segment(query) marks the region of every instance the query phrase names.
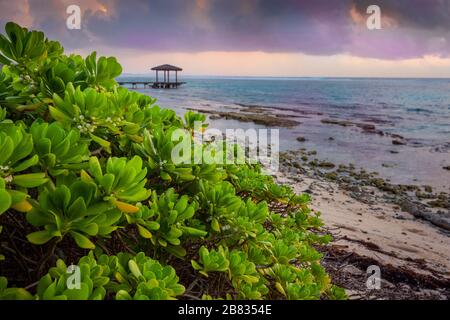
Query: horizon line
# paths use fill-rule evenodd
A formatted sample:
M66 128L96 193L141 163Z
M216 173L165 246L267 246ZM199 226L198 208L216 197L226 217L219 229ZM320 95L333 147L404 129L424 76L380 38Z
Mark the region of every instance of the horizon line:
M232 75L210 74L183 74L178 77L210 77L233 78L272 78L295 79L406 79L415 79L419 80L423 79L436 80L450 80L450 76L445 76L441 77L437 76L433 77L419 76L415 77L401 76L390 77L382 76L293 76L271 75ZM154 73L134 73L124 72L118 77L127 75L140 76L150 76L154 77Z

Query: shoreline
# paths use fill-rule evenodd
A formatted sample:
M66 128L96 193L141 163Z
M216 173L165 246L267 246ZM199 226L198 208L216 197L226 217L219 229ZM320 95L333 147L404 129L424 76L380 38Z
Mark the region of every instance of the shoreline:
M300 147L308 140L302 136L297 136L298 148L281 152L280 157L280 171L276 177L277 181L291 186L298 193L308 192L312 197L311 208L320 213L326 229L334 238L333 242L324 248L317 248L324 254L323 265L332 277L332 281L345 289L351 299L450 299L450 197L448 184L441 188L419 183L411 184L394 184L387 178L382 178L378 172L371 172L363 168L358 169L352 164L336 164L320 157L317 151ZM408 139L393 133L386 133L378 129L376 125L350 121L331 119L325 115L304 110L290 110L252 105L237 104L238 108L234 107L225 107L219 111L207 106L186 109L208 114L212 124L216 121L244 123L248 122L267 127L279 127L291 129L296 125L301 128L303 118L316 116L321 124L340 128L357 130L362 135L371 135L390 139L393 146L405 147L411 143ZM368 290L366 286L367 274L367 267L375 264L381 267L381 290ZM443 174L448 174L447 169L442 167ZM292 117L294 111L296 116Z
M381 119L368 116L363 119L351 119L337 118L321 112L299 107L300 109L280 107L237 103L232 105L223 105L219 108L215 105L205 104L196 107L186 106L185 109L207 114L210 125L226 128L242 124L245 128L252 124L259 128L280 128L280 151L288 151L294 149L308 148L317 152L319 158L325 161L332 161L336 165L347 165L352 162L356 165L377 173L388 182L394 184L415 185L419 187L431 186L435 192L450 193L450 186L447 182L450 178L450 141L437 144L428 144L422 141L396 133L394 124Z

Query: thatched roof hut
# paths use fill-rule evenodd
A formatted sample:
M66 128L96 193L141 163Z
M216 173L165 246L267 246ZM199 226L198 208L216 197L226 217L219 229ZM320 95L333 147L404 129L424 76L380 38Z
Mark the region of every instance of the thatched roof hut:
M156 80L153 85L153 87L160 88L160 87L165 88L177 87L183 83L184 82L178 82L178 72L183 70L184 69L168 64L164 64L152 68L150 69L156 71ZM164 81L159 81L158 77L158 73L159 71L163 71L164 77ZM170 74L171 70L175 72L175 82L170 82Z
M169 64L164 64L152 68L151 70L158 71L182 71L182 68L177 67Z

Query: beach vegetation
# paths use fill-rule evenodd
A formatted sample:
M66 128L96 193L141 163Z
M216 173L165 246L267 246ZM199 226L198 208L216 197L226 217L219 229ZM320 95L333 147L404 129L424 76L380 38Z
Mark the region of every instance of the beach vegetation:
M261 164L174 163L171 156L175 145L171 134L181 128L194 135L196 121L207 125L205 116L191 111L182 118L172 110L160 108L154 98L118 86L116 79L123 69L114 57L66 55L58 42L48 40L42 32L32 31L11 22L6 24L6 34L0 36L0 130L0 235L2 243L0 285L0 299L61 300L113 299L124 300L171 299L345 299L343 290L333 285L329 276L321 264L322 254L316 249L332 241L324 231L320 215L309 208L309 195L296 194L290 187L277 184L272 176L264 174ZM208 142L199 146L206 149Z

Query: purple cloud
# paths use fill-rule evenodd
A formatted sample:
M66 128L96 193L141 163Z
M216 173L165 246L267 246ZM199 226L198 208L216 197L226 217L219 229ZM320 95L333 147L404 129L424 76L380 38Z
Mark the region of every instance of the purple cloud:
M27 0L14 3L8 2L8 6L23 6L26 1L29 6L28 10L16 10L11 12L27 12L31 17L33 27L47 32L49 36L61 40L66 48L91 48L96 45L157 51L187 52L220 51L298 52L317 55L350 54L358 56L391 59L413 58L429 54L448 57L450 53L450 1L442 0L346 0L340 1L318 0L313 1L291 0L276 1L264 0L152 0L148 1L138 0L119 1L115 0L78 0L83 10L83 28L80 32L65 29L65 7L62 1ZM382 8L383 30L371 31L365 28L366 8L374 3ZM0 21L3 25L10 18L0 13Z

